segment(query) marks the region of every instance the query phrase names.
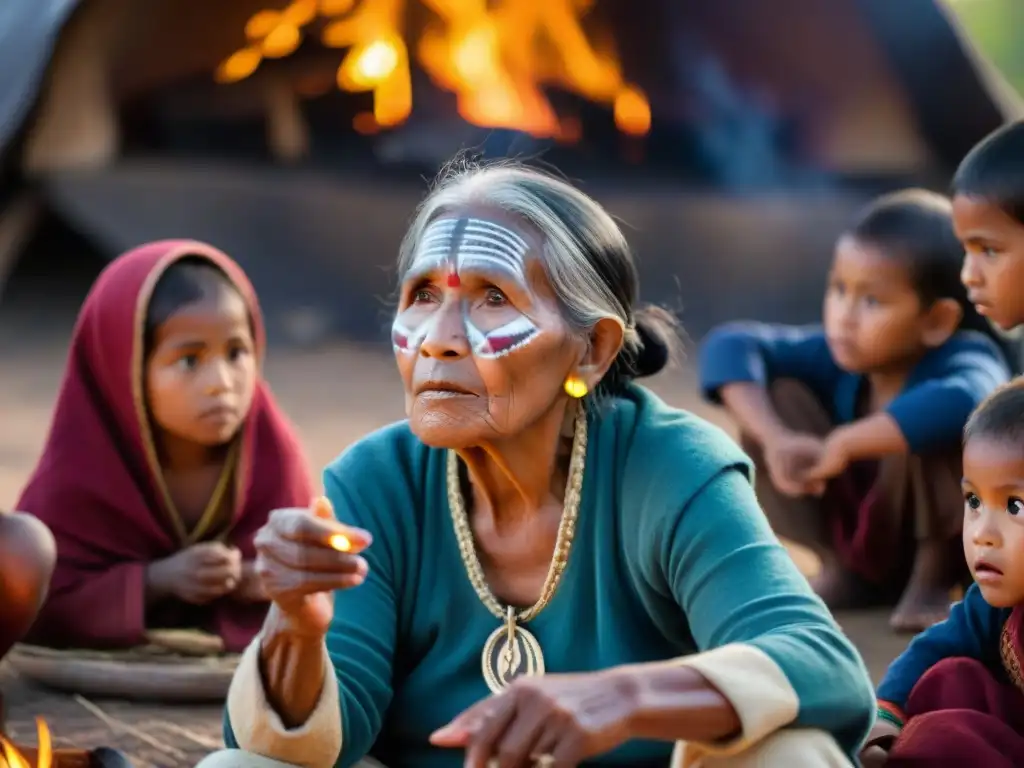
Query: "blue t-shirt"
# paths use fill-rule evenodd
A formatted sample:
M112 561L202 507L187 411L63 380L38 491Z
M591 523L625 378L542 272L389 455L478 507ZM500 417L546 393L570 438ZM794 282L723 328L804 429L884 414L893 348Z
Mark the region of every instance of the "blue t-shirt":
M715 329L702 341L699 357L700 384L704 397L719 403L719 390L726 384L744 382L767 384L778 379L795 379L810 388L831 414L836 424L844 424L855 420L858 397L867 377L840 369L829 351L821 326L790 326L742 322L726 324ZM898 425L912 453L923 453L959 445L964 425L973 409L998 386L1011 378L1011 372L1002 352L993 340L980 332L962 331L953 335L945 344L928 352L912 370L902 391L885 409Z
M919 634L908 647L889 667L877 691L877 698L902 710L913 688L926 671L945 658L966 657L982 662L1000 682L1008 682L1008 677L1002 664L1000 651L1001 633L1012 609L995 608L986 602L977 584L972 584L961 601L954 605L948 618Z

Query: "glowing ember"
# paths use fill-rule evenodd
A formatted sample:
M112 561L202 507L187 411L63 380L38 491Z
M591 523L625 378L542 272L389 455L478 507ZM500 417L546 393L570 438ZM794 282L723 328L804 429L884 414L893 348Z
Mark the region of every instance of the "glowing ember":
M331 547L336 550L342 552L348 552L353 548L349 538L341 534L334 534L329 537L328 542Z
M36 765L33 767L23 754L7 739L0 735L0 768L51 768L53 761L53 755L51 735L47 725L42 718L36 718L38 741Z
M617 126L624 133L640 137L650 131L651 113L644 93L625 81L613 51L599 51L586 37L580 21L593 2L585 0L421 0L441 21L427 27L413 44L402 37L408 0L294 0L282 11L259 11L244 28L250 45L226 59L216 71L217 82L237 82L254 73L264 58L281 58L297 49L312 22L321 20L320 40L327 47L347 49L336 76L338 87L349 92L373 92L373 121L378 129L402 123L412 111L410 48L419 64L437 85L456 94L459 114L469 122L478 126L512 128L570 143L579 137L579 125L557 117L541 88L555 85L612 108ZM375 132L363 113L354 127L363 134Z

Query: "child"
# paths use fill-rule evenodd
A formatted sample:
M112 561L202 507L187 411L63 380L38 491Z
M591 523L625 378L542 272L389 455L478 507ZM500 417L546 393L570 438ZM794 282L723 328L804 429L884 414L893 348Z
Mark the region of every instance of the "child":
M22 639L34 621L44 598L56 558L53 538L47 527L37 519L23 513L10 513L0 510L0 662L15 643ZM4 713L3 698L0 694L0 734L4 726Z
M699 359L701 384L705 396L726 406L738 423L744 446L759 465L756 490L776 533L816 550L824 564L814 587L833 609L899 599L890 621L897 631L916 631L944 618L949 609L949 591L965 572L956 542L959 532L959 436L969 413L986 395L1011 375L1003 354L988 334L992 330L974 311L958 278L962 253L953 230L949 200L922 190L907 190L878 198L838 241L824 302L824 329L734 323L714 330L703 343Z
M1024 122L1016 122L997 130L972 150L961 164L954 178L953 216L957 234L966 251L962 273L962 279L977 310L1005 331L1024 324L1024 190Z
M947 619L919 635L892 664L878 689L879 716L864 753L865 764L929 766L970 765L998 768L1024 765L1024 561L1020 556L1024 549L1024 381L1018 379L994 392L972 415L964 431L962 495L964 499L963 548L975 582ZM896 740L886 760L877 752Z
M147 630L157 628L200 628L221 636L228 651L241 651L259 629L268 607L254 565L253 536L275 508L308 505L312 492L306 463L295 435L258 373L264 352L264 333L256 296L239 266L217 250L196 241L167 241L147 244L116 259L98 278L82 308L71 344L68 363L44 453L20 500L20 508L34 514L53 530L59 555L48 596L29 641L59 647L129 647L145 642Z

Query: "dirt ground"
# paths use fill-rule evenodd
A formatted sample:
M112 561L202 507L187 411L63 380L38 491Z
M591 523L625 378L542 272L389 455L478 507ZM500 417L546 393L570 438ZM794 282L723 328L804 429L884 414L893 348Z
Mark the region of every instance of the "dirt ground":
M9 736L20 743L35 743L34 717L42 714L51 726L56 746L117 746L129 753L139 768L190 766L221 743L219 707L169 707L113 701L83 701L37 688L17 677L13 670L0 667L0 682L7 700ZM364 434L402 416L402 396L389 351L356 346L334 345L319 350L272 350L266 373L279 399L301 431L313 467L319 468ZM63 363L70 324L62 321L41 334L33 323L12 322L0 316L0 508L11 508L43 442ZM902 648L902 640L887 632L884 613L869 613L840 617L841 623L862 651L876 680L890 659ZM671 403L693 409L723 424L721 416L698 403L691 374L684 368L665 373L652 382L652 386ZM795 554L805 571L815 564L803 554Z

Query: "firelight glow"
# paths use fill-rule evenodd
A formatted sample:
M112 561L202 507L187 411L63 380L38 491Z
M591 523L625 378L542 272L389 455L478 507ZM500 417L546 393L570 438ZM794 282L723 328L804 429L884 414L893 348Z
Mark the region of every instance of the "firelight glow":
M379 128L403 123L412 112L411 55L435 84L456 94L459 114L469 123L484 127L520 129L533 135L571 141L579 136L578 126L558 116L542 91L545 86L556 86L613 109L616 126L625 134L641 137L650 131L651 111L644 92L625 80L611 46L598 47L589 40L580 22L593 3L575 0L420 0L439 20L427 26L416 41L403 38L409 0L294 0L282 11L261 10L250 18L244 29L250 45L228 57L218 68L214 78L221 83L234 83L253 75L265 58L282 58L300 47L303 37L317 31L324 47L348 49L337 71L337 85L347 93L373 92L373 118ZM362 133L372 133L363 114L355 128Z
M36 717L38 741L36 766L32 766L22 753L7 739L0 734L0 768L52 768L53 760L52 740L49 729L43 718Z
M328 540L329 546L334 549L341 552L349 552L352 548L351 540L346 536L342 534L332 534Z

